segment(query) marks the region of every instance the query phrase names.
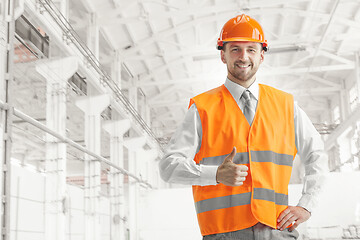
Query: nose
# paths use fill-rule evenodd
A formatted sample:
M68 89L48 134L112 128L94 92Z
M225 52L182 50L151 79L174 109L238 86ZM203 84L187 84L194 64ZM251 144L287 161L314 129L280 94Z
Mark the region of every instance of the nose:
M240 59L238 60L245 61L248 57L247 52L243 49L242 48L239 52L238 58Z

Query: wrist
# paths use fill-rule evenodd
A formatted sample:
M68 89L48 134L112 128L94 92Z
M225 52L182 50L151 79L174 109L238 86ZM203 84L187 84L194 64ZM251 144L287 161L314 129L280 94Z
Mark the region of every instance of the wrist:
M216 179L217 169L218 167L216 166L200 165L201 167L201 176L200 174L201 180L201 184L199 185L215 185L217 184Z
M311 212L307 209L305 207L299 206L297 206L303 209L311 215Z

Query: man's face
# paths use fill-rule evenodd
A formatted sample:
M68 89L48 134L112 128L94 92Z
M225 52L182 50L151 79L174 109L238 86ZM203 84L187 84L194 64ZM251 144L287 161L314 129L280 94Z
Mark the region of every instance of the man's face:
M221 59L227 66L228 74L228 78L233 81L245 87L249 87L255 80L255 75L260 65L263 61L264 57L264 51L260 43L252 42L228 42L223 50L221 50Z

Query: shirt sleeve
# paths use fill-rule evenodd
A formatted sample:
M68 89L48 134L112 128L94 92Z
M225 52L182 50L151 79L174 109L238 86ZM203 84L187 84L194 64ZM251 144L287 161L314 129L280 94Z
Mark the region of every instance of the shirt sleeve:
M295 103L294 105L295 139L296 145L300 159L305 168L304 184L302 192L302 196L299 201L298 205L306 209L311 212L318 202L319 194L321 189L324 184L328 170L328 160L327 155L324 150L324 145L319 133L317 131L304 111Z
M164 157L160 160L159 165L160 175L163 180L170 183L174 183L192 185L216 185L216 174L218 166L209 166L196 164L194 160L195 154L200 150L202 135L202 128L199 114L195 104L192 104L185 116L183 122L173 135L166 148Z

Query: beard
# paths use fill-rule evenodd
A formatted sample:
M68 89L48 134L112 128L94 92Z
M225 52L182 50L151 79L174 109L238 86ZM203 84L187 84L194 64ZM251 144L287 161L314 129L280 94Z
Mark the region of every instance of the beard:
M258 67L253 67L255 66L251 63L249 64L245 64L242 62L234 62L233 66L234 67L230 69L228 65L227 67L228 73L234 77L236 79L241 82L246 82L252 79L255 75L257 71ZM237 65L249 65L250 70L244 71L237 69L238 68Z

